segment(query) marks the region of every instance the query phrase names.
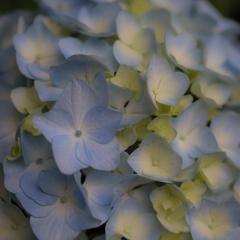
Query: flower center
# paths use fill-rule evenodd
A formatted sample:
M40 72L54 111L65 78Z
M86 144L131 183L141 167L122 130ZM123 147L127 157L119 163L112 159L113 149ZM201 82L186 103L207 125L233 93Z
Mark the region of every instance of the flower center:
M132 190L131 189L128 193L129 196L133 196L134 191Z
M210 229L214 229L215 228L215 224L213 223L212 222L209 226Z
M124 233L129 234L130 230L129 228L128 228L124 230Z
M158 89L154 89L156 90L153 90L153 92L156 96L158 93Z
M158 166L158 161L154 160L152 163L153 166Z
M148 68L148 64L143 64L143 68L146 69Z
M12 224L11 227L14 231L15 230L19 227L15 224Z
M126 108L125 107L121 109L120 110L120 111L122 114L126 112Z
M185 140L186 137L183 135L181 135L180 138L181 140Z
M64 196L62 198L61 196L61 200L60 198L61 203L66 203L68 199L66 198L68 197Z
M39 165L42 164L43 160L42 158L41 158L37 158L35 162L37 162L35 163Z
M37 54L35 57L35 61L33 62L38 63L41 59L41 58L40 54Z
M82 131L81 130L77 130L76 132L76 136L79 137L82 135Z

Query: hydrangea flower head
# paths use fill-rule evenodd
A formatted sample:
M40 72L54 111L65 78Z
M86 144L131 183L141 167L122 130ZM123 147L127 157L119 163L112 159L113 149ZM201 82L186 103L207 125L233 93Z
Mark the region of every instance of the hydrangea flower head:
M42 15L23 10L0 15L0 240L121 240L238 240L240 236L240 113L240 49L239 44L240 24L224 16L211 5L209 0L34 0Z

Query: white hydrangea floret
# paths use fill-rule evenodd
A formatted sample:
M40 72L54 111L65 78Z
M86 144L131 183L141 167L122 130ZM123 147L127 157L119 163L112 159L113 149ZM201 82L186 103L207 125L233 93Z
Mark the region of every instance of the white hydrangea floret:
M177 130L177 135L175 139L171 143L175 151L180 154L183 160L183 169L184 169L190 166L195 162L193 158L198 158L205 154L217 151L217 143L215 138L210 128L207 127L206 124L208 120L208 109L206 104L200 100L198 100L192 104L178 115L178 117L170 120L170 124Z
M226 152L228 158L236 167L240 168L240 114L237 113L232 111L227 111L219 114L214 117L211 124L211 129L214 134L217 141L218 145L221 150Z
M138 65L142 63L144 59L144 55L152 49L156 44L156 38L154 30L149 28L144 28L141 24L140 20L138 20L135 16L130 13L126 11L122 11L117 15L116 22L116 26L119 39L114 43L113 48L114 55L117 60L120 64L126 64L130 66L134 66Z
M230 84L223 79L218 75L214 73L206 73L204 74L199 76L194 80L190 90L193 94L215 108L220 108L225 104L227 103L231 96L232 90L231 92Z
M165 38L165 49L167 54L170 59L175 65L181 69L186 72L189 72L186 70L201 71L208 71L206 67L204 67L201 63L203 57L203 53L201 49L197 48L197 41L192 34L188 32L184 32L179 34L175 36L173 32L169 29L166 33Z
M171 67L167 60L159 53L153 54L149 64L147 75L147 89L151 100L157 109L158 109L157 103L160 103L173 106L177 106L179 102L180 97L185 93L188 88L190 84L189 79L184 73L178 72L174 72Z

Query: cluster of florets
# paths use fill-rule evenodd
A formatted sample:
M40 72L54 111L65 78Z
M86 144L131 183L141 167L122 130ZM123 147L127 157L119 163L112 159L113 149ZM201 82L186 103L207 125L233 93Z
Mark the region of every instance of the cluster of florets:
M223 17L206 0L38 0L40 12L48 15L36 15L22 11L0 16L0 236L0 240L104 240L120 239L139 240L238 240L240 235L240 116L239 112L240 102L240 47L237 36L240 32L239 24Z

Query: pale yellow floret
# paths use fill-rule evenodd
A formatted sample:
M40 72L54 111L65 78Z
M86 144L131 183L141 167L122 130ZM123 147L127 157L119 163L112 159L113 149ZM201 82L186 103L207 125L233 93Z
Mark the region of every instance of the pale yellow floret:
M128 66L124 64L120 66L116 74L116 76L111 78L110 81L111 82L118 86L126 89L130 91L134 94L134 99L137 101L141 99L143 95L143 93L144 87L142 78L140 74L134 69L132 69Z
M32 114L42 109L46 104L40 100L37 92L34 86L29 88L27 87L19 87L11 91L11 98L14 105L19 112L23 114Z
M199 174L205 182L208 187L214 190L217 190L226 187L232 183L233 179L233 174L226 160L226 153L224 152L213 152L215 153L207 154L198 159L199 166L198 171Z
M171 118L171 116L167 115L160 115L149 123L147 127L148 130L154 131L165 138L168 142L174 141L172 140L177 136L177 132L173 126L171 126L169 122Z
M34 114L30 115L28 115L25 119L25 121L23 122L21 130L22 132L27 131L32 133L32 135L37 136L41 134L41 133L32 122L32 117L33 119ZM39 113L42 111L39 111L35 113Z

